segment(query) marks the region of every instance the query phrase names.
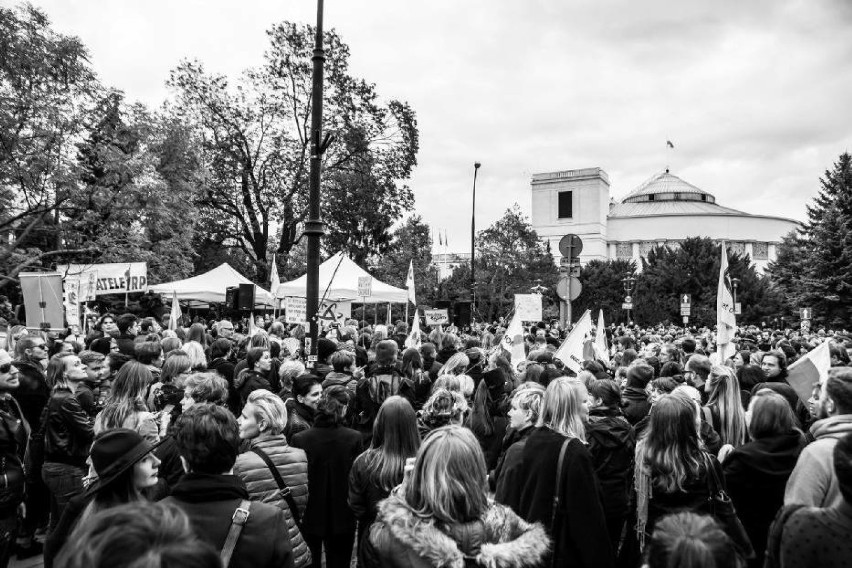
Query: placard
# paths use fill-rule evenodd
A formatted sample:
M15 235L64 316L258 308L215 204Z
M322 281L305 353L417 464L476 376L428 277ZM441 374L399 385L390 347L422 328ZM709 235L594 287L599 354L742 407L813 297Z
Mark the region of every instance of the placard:
M537 294L515 294L515 308L516 312L519 316L521 321L534 322L542 321L542 296Z
M110 294L141 293L147 292L148 288L147 271L147 262L130 262L128 263L81 264L57 265L57 270L63 279L73 278L82 279L88 282L95 281L95 296ZM95 278L91 278L91 272L95 272ZM87 297L92 295L87 291Z
M358 277L358 296L366 298L372 295L372 276L365 276L363 277Z
M433 326L449 324L449 318L448 309L433 309L431 310L425 310L424 312L426 325Z
M286 297L284 301L285 319L286 323L295 324L304 324L307 320L307 316L306 299L298 297Z
M27 327L33 329L60 330L65 329L64 320L62 278L59 273L20 273L19 277L24 299Z

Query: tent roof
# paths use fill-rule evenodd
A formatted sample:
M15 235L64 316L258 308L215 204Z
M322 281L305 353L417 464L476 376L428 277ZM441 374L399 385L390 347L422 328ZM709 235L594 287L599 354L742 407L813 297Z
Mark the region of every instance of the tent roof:
M175 292L179 301L194 301L205 304L225 302L226 288L240 285L253 283L246 278L227 263L223 264L205 273L182 280L148 286L149 290L163 295L170 299ZM256 306L271 306L273 302L271 294L258 286L256 290Z
M380 281L374 276L372 282L372 293L370 297L363 298L358 295L358 278L371 275L342 253L337 253L319 266L319 290L320 298L328 288L327 299L334 301L351 301L369 303L404 303L408 301L408 294L406 289L395 287ZM292 297L306 297L306 290L307 274L298 278L280 285L276 293L277 298Z

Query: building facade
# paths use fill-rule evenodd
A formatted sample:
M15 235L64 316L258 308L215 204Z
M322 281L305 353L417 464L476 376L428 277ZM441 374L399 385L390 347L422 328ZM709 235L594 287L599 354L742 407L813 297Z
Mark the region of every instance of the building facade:
M532 200L532 224L541 238L550 242L554 255L558 257L558 242L565 234L573 233L581 237L584 246L579 258L583 264L593 259L632 259L641 271L641 259L656 245L679 246L680 242L689 237L708 237L716 241L725 241L729 250L748 254L759 272L764 272L769 262L777 257L776 247L784 236L798 226L798 222L787 218L747 213L716 204L715 196L688 183L666 170L653 176L618 202L611 199L609 176L598 167L533 175L531 184Z

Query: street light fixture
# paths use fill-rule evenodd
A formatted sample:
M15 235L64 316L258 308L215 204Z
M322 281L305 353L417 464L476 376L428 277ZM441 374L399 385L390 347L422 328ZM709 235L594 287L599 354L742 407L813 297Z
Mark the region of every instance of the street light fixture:
M480 162L474 162L474 169L472 204L471 229L471 252L470 269L471 273L470 278L471 308L471 325L475 318L474 314L476 313L475 305L475 286L476 282L475 277L475 215L476 193L476 182L478 169L482 166Z
M629 297L636 281L637 280L633 277L629 275L622 279L626 297ZM630 308L627 311L627 318L628 324L630 321Z

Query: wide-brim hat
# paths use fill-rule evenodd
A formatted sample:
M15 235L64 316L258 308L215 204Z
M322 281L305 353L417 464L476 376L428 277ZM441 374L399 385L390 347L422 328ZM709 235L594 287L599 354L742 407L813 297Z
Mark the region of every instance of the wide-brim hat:
M134 430L120 428L106 431L100 434L95 438L90 454L93 467L99 478L85 491L87 496L93 495L102 489L108 486L159 446L164 440L162 439L155 443L151 443Z

